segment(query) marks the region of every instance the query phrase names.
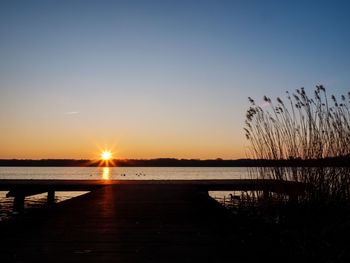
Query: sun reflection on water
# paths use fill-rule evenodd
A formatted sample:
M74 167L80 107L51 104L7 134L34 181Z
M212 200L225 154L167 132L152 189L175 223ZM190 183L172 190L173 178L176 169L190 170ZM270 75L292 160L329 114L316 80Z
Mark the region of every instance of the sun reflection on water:
M102 170L102 179L105 180L110 180L110 168L108 167L103 167Z

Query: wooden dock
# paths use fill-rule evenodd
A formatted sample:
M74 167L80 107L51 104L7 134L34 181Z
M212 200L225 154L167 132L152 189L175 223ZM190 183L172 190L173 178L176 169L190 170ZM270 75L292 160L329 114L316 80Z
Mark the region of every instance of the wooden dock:
M85 180L81 181L63 180L1 180L0 185L0 190L10 190L14 193L27 192L30 188L34 191L94 190L87 194L55 205L38 213L23 216L11 222L4 222L0 223L1 238L0 248L1 262L224 262L231 253L222 242L225 231L223 224L227 211L215 201L208 196L207 190L262 190L266 189L270 191L295 190L298 186L288 182L283 186L272 186L277 183L262 181L260 186L244 180L154 181L93 181Z
M213 191L262 191L266 197L272 192L287 195L292 200L296 199L298 195L305 193L307 186L298 182L264 179L255 180L251 179L236 179L226 180L222 179L202 180L27 180L8 179L4 180L0 180L0 191L9 191L6 197L15 197L14 202L14 210L20 211L23 209L25 197L48 192L48 203L53 203L54 199L55 191L89 191L108 186L120 186L125 185L150 187L155 185L160 186L164 186L191 187L193 191L200 191L204 192Z

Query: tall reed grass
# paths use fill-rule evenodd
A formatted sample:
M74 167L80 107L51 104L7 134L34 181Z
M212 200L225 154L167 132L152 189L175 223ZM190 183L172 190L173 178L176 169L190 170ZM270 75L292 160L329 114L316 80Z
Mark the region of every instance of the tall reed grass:
M262 105L258 105L252 98L248 98L251 105L247 111L245 125L245 134L251 145L251 157L256 159L279 160L300 160L301 167L280 167L260 168L258 172L260 177L284 180L292 180L311 184L315 186L315 191L306 195L304 200L331 201L350 200L350 171L348 165L343 167L302 167L302 160L319 160L321 164L323 158L342 158L350 161L350 93L343 95L338 100L333 94L329 100L326 89L320 84L311 96L306 93L304 88L298 89L291 94L287 91L285 101L278 97L275 101L264 95L264 101Z

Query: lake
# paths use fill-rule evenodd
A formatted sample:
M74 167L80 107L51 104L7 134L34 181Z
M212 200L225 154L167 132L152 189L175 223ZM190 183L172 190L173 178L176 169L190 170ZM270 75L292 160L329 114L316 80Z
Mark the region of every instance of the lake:
M190 180L197 179L239 179L248 177L248 169L245 167L0 167L0 179L72 179L70 180L87 179L95 180L102 179L110 179L115 180L132 179L163 180L186 179Z
M83 179L100 180L98 179L107 180L173 180L180 179L184 180L203 179L240 179L249 178L248 168L244 167L0 167L0 179L65 179L76 180ZM0 220L7 219L13 217L12 210L13 198L6 198L6 192L0 192ZM37 195L26 197L25 206L25 212L46 205L46 194ZM56 192L56 202L60 202L88 192ZM212 192L211 196L220 200L223 198L226 193Z

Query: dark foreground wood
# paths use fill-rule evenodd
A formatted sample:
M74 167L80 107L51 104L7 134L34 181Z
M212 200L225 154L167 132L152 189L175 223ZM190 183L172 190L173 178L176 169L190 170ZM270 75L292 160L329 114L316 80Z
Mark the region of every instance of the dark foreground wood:
M23 206L24 196L47 191L49 199L53 199L53 191L66 191L93 190L90 193L55 205L38 213L33 213L21 216L11 222L0 222L0 262L225 262L234 258L231 245L225 243L227 211L218 203L208 196L208 190L248 190L283 193L291 196L305 193L305 185L293 182L270 180L177 180L173 181L159 180L0 180L0 190L9 190L9 196L15 196L15 205Z
M295 193L296 194L301 194L307 190L308 186L299 182L268 179L217 179L195 180L28 180L4 179L0 181L0 191L46 192L51 191L87 191L96 189L103 186L120 185L142 185L147 187L156 185L163 186L192 186L207 191L213 190L226 191L263 191L263 190L285 194Z
M48 203L53 203L54 199L55 191L89 191L108 186L120 186L124 185L131 186L142 186L146 188L151 188L156 186L163 187L182 187L186 188L190 187L195 191L263 191L265 197L268 197L271 192L287 195L292 202L309 190L307 185L298 182L266 179L236 179L226 180L222 179L204 180L22 180L11 179L7 180L0 180L0 191L9 191L6 197L15 197L13 209L20 212L23 210L26 195L27 196L48 192Z
M137 185L123 184L121 185L109 185L82 196L60 203L49 209L30 215L26 215L12 222L0 222L1 240L0 248L1 262L223 262L227 252L221 238L225 231L222 226L226 211L219 204L209 197L205 191L193 191L193 186L173 185Z

